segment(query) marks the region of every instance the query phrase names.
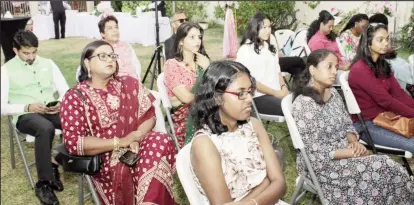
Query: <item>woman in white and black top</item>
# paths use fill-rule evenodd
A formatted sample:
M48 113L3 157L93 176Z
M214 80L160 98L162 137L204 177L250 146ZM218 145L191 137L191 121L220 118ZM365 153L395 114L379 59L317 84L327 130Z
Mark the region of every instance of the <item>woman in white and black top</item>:
M271 44L269 44L270 34L271 36L270 20L263 13L259 12L254 15L250 20L246 31L237 54L237 61L241 63L248 68L252 75L256 80L257 91L254 97L254 102L258 110L262 114L279 115L283 115L281 107L281 99L288 94L288 89L281 74L278 55L276 55L276 48Z

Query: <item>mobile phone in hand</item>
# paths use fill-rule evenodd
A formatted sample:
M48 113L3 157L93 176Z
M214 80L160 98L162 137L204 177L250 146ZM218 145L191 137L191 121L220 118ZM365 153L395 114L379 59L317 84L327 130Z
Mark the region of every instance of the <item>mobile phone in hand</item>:
M46 107L51 107L55 106L60 102L58 101L51 101L53 102L48 102L50 103L46 104Z

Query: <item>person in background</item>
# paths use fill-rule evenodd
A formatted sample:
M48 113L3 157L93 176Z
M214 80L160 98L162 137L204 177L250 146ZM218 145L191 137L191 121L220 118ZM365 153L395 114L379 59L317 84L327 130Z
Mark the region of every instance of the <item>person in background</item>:
M357 51L357 49L359 42L361 33L363 32L368 25L368 16L365 14L360 13L352 16L346 25L342 30L338 38L339 39L339 43L343 51L344 51L343 56L347 61L351 62L355 56Z
M171 18L171 24L173 31L173 35L165 41L165 60L173 59L175 54L175 52L173 48L176 37L177 30L179 26L183 23L187 21L187 19L186 14L182 11L176 11Z
M391 47L394 45L390 45L392 46L388 48L387 53L385 57L390 64L391 64L391 68L394 74L394 75L402 89L404 89L406 93L410 94L413 99L414 97L414 77L411 71L411 65L407 61L402 58L397 56L398 54L395 47ZM377 13L379 14L375 14L369 18L369 23L381 23L387 26L388 28L388 21L387 17L383 14ZM390 39L391 43L394 40Z
M410 118L414 118L414 99L410 98L402 89L395 78L390 65L387 61L385 56L387 52L389 38L387 26L381 23L371 23L368 27L362 34L356 57L352 63L348 81L351 89L357 101L366 125L375 144L401 149L414 152L414 138L408 138L391 131L375 125L373 121L381 112L392 112L398 115ZM362 125L356 115L352 115L352 119L355 127L358 131L362 131ZM364 132L361 138L368 142L367 137Z
M203 77L195 96L195 102L193 111L196 133L194 138L187 146L191 146L190 156L192 176L202 197L200 197L200 205L239 205L270 204L275 205L286 193L286 183L280 163L280 158L275 154L269 137L261 122L255 118L251 117L253 98L256 84L248 69L240 63L232 61L217 61L210 64Z
M332 31L334 24L334 18L327 10L322 10L319 14L318 19L314 20L311 24L308 30L307 37L308 45L311 51L325 48L332 51L337 55L339 62L339 69L344 71L349 70L350 62L345 59L340 52L338 45L336 41L337 35Z
M65 145L69 153L76 155L100 155L103 162L100 172L92 175L92 180L102 204L109 205L115 204L130 205L152 204L175 205L172 192L173 178L175 170L175 156L177 152L172 139L166 134L152 131L155 125L155 110L152 104L155 99L150 92L136 79L130 76L121 76L117 75L118 68L117 55L111 45L105 41L99 40L89 43L84 49L81 56L81 69L80 82L67 92L62 102L61 111L61 121ZM120 158L128 149L139 156L139 160L130 167L122 162Z
M203 37L204 33L202 28L197 23L187 22L179 26L173 48L174 52L174 58L166 61L164 67L165 71L165 79L164 83L167 89L167 93L172 105L171 116L174 123L175 132L181 147L193 137L193 122L189 112L190 107L194 100L194 94L201 79L204 72L210 63L209 58L204 48L203 41Z
M249 69L250 73L256 80L256 85L258 92L256 92L253 99L259 113L271 115L283 115L281 104L282 98L288 95L288 89L281 74L279 63L279 58L277 54L274 45L267 42L271 35L270 20L261 12L257 12L250 20L246 31L241 42L241 46L238 51L236 61L239 62Z
M294 83L293 96L292 114L305 147L312 167L321 186L322 191L327 204L399 204L410 205L414 200L414 182L407 172L405 168L385 155L370 155L365 146L359 143L359 136L353 125L345 106L337 90L332 87L335 81L339 61L335 53L326 49L312 51L307 60L308 67ZM298 153L296 162L299 173L308 175L302 154Z
M135 51L129 43L120 40L120 36L117 17L110 15L101 19L98 23L98 27L101 35L103 39L110 44L114 48L115 52L119 57L117 61L119 65L118 75L123 76L127 75L140 80L141 72L141 66L140 62L137 57ZM77 72L77 76L80 77L80 66Z
M38 181L35 186L35 193L42 204L53 205L60 204L54 191L63 191L64 188L60 178L57 164L51 161L52 156L51 153L52 144L55 134L55 129L61 129L60 117L60 102L66 92L69 88L65 79L60 70L52 60L41 57L37 55L38 47L39 43L37 37L31 32L27 30L20 30L15 35L13 39L13 49L16 54L14 58L10 60L1 67L1 115L13 115L13 123L19 132L31 135L35 137L35 162L37 171ZM55 88L58 92L60 97L57 102L54 96ZM47 103L53 103L49 107Z
M50 5L53 16L54 25L55 39L59 39L59 24L60 22L61 33L60 37L63 38L65 38L65 34L66 18L65 10L70 8L66 1L50 1Z

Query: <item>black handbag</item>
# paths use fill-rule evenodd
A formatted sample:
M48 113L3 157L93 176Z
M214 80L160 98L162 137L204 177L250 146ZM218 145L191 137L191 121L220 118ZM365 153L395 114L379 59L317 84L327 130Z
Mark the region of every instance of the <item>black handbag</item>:
M73 155L68 152L64 143L56 146L53 148L59 152L56 157L56 161L63 167L64 171L79 173L83 173L85 174L92 175L100 171L101 165L102 167L103 162L100 155L90 156L85 156ZM93 131L91 127L91 123L90 123L88 110L89 108L86 102L84 97L79 89L73 89L80 95L85 108L87 122L89 126L91 134L93 135Z

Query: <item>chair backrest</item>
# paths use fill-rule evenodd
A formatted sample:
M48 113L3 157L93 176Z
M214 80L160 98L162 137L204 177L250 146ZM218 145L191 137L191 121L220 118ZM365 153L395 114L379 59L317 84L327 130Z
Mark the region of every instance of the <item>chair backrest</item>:
M292 108L293 102L293 94L289 94L282 99L282 109L285 119L287 123L290 135L295 149L302 149L304 148L304 144L302 140L296 125L296 123L292 115L292 111L293 107Z
M288 40L294 33L294 31L287 29L282 29L280 30L276 30L274 34L279 45L278 46L282 49L285 45Z
M307 28L303 29L301 29L297 31L296 32L293 36L292 34L293 41L292 46L292 51L290 54L290 56L296 56L303 57L309 55L311 52L310 48L308 47L306 37L307 39Z
M414 79L414 54L413 54L409 56L408 59L410 65L411 73L411 74Z
M157 78L157 85L159 93L160 93L161 101L163 105L164 109L168 109L168 110L172 108L172 106L167 93L167 88L165 86L164 81L165 77L163 72L159 74Z
M75 78L77 81L78 82L79 82L79 78L80 74L81 66L78 66L75 76Z
M155 98L155 102L154 100L153 105L155 109L156 119L156 123L154 129L154 131L165 133L167 133L167 132L166 128L163 114L160 107L161 101L159 92L152 90L151 89L151 93Z
M349 71L344 71L339 77L340 84L343 91L347 107L350 114L359 114L361 111L359 107L355 97L348 83L348 81Z
M190 168L191 164L190 155L191 147L192 143L189 143L182 148L177 155L176 162L176 167L179 178L182 185L186 194L190 204L201 204L202 198L202 196L200 192L199 192L194 180L193 179L193 175Z

